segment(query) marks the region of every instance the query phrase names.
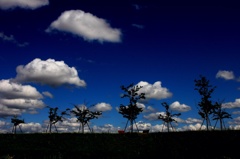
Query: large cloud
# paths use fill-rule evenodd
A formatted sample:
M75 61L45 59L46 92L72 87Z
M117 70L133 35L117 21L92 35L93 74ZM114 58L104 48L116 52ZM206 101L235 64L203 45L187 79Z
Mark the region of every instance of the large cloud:
M0 117L6 117L16 115L20 115L25 112L30 113L36 113L36 109L40 109L44 107L45 105L41 99L43 98L42 94L41 94L33 87L29 85L23 85L16 83L12 82L9 80L0 80Z
M84 11L80 10L70 10L62 13L58 19L52 22L46 32L50 32L53 30L57 30L71 33L78 36L82 37L86 40L90 41L94 40L98 40L100 42L106 41L111 42L120 42L121 40L121 31L118 29L111 28L111 26L103 19L99 18L95 16L90 13L85 13Z
M233 71L219 70L217 74L216 73L216 78L222 78L226 80L233 80L235 77Z
M56 61L53 59L49 59L45 61L38 58L36 58L25 66L21 65L17 67L17 75L14 81L21 82L21 83L28 82L32 82L44 84L54 86L58 86L67 84L70 85L75 85L79 87L83 87L87 85L86 84L84 80L82 80L78 77L78 73L76 69L74 67L70 67L62 61Z
M191 107L184 104L181 104L177 101L173 102L170 106L170 109L174 111L182 112L186 112L192 109L191 108Z
M161 81L158 81L153 84L147 83L149 82L141 81L136 85L143 87L139 90L139 93L145 93L145 97L149 99L159 99L157 100L168 98L172 96L172 93L166 88L161 86Z
M47 0L0 0L0 9L10 9L18 7L28 9L35 9L49 4L49 1Z

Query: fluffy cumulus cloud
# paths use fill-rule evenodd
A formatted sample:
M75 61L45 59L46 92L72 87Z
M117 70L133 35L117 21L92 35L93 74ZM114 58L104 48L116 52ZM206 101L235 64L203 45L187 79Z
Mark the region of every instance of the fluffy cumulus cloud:
M26 9L35 9L49 4L49 0L0 0L0 9L12 9L18 7Z
M233 102L224 103L222 104L222 108L230 108L228 109L235 108L240 108L240 97L239 99L235 99L235 101Z
M24 85L12 82L9 80L0 80L0 117L4 117L16 115L19 115L26 112L29 113L36 113L36 109L40 109L44 107L45 105L41 99L43 98L42 94L41 94L33 87L29 85Z
M110 104L102 102L103 103L99 103L95 105L95 106L91 108L93 111L108 111L112 109L112 106Z
M112 42L120 42L121 40L121 31L118 29L113 28L108 24L106 20L99 18L95 16L90 13L87 13L81 10L70 10L62 13L58 19L52 22L46 32L50 32L54 30L60 30L58 31L68 32L81 37L88 41L97 40L100 42L105 42L103 41Z
M233 71L219 70L216 75L216 78L222 78L226 80L233 80L235 77Z
M144 81L140 81L137 85L142 87L139 91L139 93L145 93L145 97L148 99L158 99L158 100L167 98L172 97L172 93L167 89L168 88L162 87L161 81L158 81L153 84L151 84L149 83Z
M177 101L174 102L169 106L171 110L181 112L186 112L192 109L191 108L191 107L184 104L181 104Z
M48 59L45 61L38 58L36 58L25 66L23 65L18 66L16 70L17 71L17 75L15 79L14 80L21 83L27 82L31 82L44 84L53 86L68 85L74 85L78 87L85 87L86 85L85 81L80 79L77 71L74 67L70 67L62 61L57 61L53 59Z

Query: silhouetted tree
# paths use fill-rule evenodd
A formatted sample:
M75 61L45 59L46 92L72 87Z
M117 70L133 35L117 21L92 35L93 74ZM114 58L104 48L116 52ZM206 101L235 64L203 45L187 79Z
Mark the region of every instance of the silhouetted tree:
M173 130L173 127L171 123L173 122L177 122L173 117L182 115L180 114L182 113L178 113L172 114L169 110L169 106L166 102L162 102L164 103L161 103L164 108L165 106L165 115L159 114L158 119L160 119L164 122L164 126L166 122L167 126L167 130L169 133L170 129L170 125L171 126Z
M77 122L80 122L79 131L80 133L80 128L82 128L82 133L84 133L84 126L87 125L90 131L91 132L92 132L89 126L88 122L93 119L96 118L97 118L103 113L100 111L90 111L85 104L80 107L79 107L76 105L74 105L74 109L71 110L71 113L74 114L77 119Z
M223 109L222 108L222 104L218 102L215 103L215 108L213 112L213 120L217 120L216 121L214 128L214 130L218 121L220 122L220 130L223 130L224 127L224 129L226 128L224 123L224 119L229 118L227 119L232 118L231 115L232 114L230 114Z
M197 90L199 93L201 97L201 101L198 103L199 109L198 113L203 119L202 125L201 124L200 130L202 126L204 122L205 120L206 122L206 126L207 130L209 130L209 126L211 126L210 118L209 117L213 112L215 108L215 107L211 100L211 96L216 87L217 86L214 86L210 85L210 81L205 77L201 75L200 74L200 79L196 80L196 79L194 80L195 84L195 89L193 90Z
M53 108L49 106L46 107L49 108L49 117L48 115L49 119L49 124L48 124L46 132L48 132L48 127L49 129L49 133L53 132L52 131L52 126L54 125L56 132L58 132L58 131L55 124L60 121L62 122L63 121L63 117L64 115L68 115L67 111L69 111L68 107L65 111L62 111L59 116L58 114L58 110L59 108L57 107Z
M13 123L13 126L12 133L16 134L16 133L17 125L22 133L22 131L20 125L20 124L25 123L24 120L21 120L16 117L18 116L13 116L15 117L11 118L11 123Z
M145 93L140 93L139 95L138 91L143 87L136 85L135 87L133 83L126 87L125 86L121 86L121 88L124 92L124 93L121 97L121 98L125 98L125 97L129 98L129 104L125 106L126 105L121 104L118 112L123 115L123 117L128 119L127 123L124 130L125 132L128 123L130 120L130 131L132 134L133 130L133 125L134 121L136 125L136 123L135 120L139 114L139 113L143 111L143 109L138 107L137 106L137 102L142 99L145 99ZM137 128L137 125L136 126Z

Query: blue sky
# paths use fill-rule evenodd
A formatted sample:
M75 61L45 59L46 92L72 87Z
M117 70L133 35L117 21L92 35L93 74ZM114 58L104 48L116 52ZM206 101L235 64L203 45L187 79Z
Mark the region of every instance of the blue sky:
M204 75L209 79L211 84L217 87L212 96L212 101L222 101L226 111L232 114L233 119L226 121L227 128L239 129L240 113L239 81L240 21L239 16L240 12L238 8L230 6L199 6L169 5L159 4L153 1L149 2L132 1L111 3L100 3L93 0L80 2L76 0L64 1L32 0L31 2L14 0L10 2L6 0L0 0L0 93L0 132L10 132L12 127L10 119L14 114L25 119L26 124L22 125L24 132L41 132L45 130L48 120L48 110L45 106L58 107L62 110L73 108L73 104L80 105L86 102L87 106L98 105L90 109L103 111L103 115L99 118L91 121L90 126L97 132L114 132L125 127L126 121L116 110L122 104L128 104L127 100L120 97L122 92L120 85L138 84L143 86L142 91L145 92L148 100L138 105L145 109L137 118L138 127L142 129L150 129L154 133L162 130L163 122L157 119L157 115L164 112L161 102L167 102L171 107L173 113L182 113L177 119L178 123L173 125L180 131L198 129L202 122L197 110L197 104L201 98L194 88L194 79L199 79L199 75ZM64 122L57 125L61 132L72 132L78 130L78 123L74 117L69 116Z

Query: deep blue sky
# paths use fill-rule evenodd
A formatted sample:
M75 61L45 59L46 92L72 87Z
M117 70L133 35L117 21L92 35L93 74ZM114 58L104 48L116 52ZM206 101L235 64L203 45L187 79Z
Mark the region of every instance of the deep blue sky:
M157 114L164 111L161 102L175 103L177 108L185 107L187 111L181 113L176 126L179 130L186 130L198 128L202 121L197 111L197 104L201 98L194 88L194 79L198 79L200 74L206 76L212 85L217 86L212 98L213 101L222 101L227 111L232 114L233 119L226 121L227 126L233 128L239 128L239 110L240 104L239 89L240 27L239 8L224 5L220 6L174 5L159 4L155 1L146 3L135 1L108 3L100 3L93 0L80 2L76 0L62 1L42 1L34 0L32 4L14 2L10 4L4 0L0 0L0 81L0 132L11 131L10 119L14 113L26 120L24 131L45 131L48 117L48 109L44 106L59 107L62 111L66 108L73 108L72 104L82 104L86 101L90 105L101 103L99 110L104 110L102 117L93 120L89 125L99 132L110 130L114 132L125 127L126 119L118 113L116 108L123 104L127 104L127 100L120 98L121 90L120 85L137 84L141 81L148 85L148 101L144 102L144 112L137 118L136 122L144 122L139 127L144 126L154 131L162 131L162 121L156 119ZM74 120L69 117L61 126L63 131L74 131L78 128ZM24 89L27 85L34 89L36 94ZM51 67L58 62L62 64L61 69ZM160 84L157 88L151 86L155 83ZM39 64L29 66L38 60ZM71 74L70 70L74 70L77 74ZM15 95L16 87L20 93ZM175 109L172 113L177 113L179 109ZM23 64L23 68L17 67ZM155 88L155 92L150 90ZM51 72L44 71L46 69Z

